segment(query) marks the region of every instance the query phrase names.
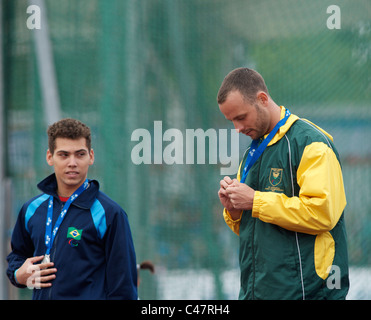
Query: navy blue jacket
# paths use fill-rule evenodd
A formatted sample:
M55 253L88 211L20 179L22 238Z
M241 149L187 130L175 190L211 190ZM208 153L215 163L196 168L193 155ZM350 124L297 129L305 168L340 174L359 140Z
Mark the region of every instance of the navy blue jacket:
M57 272L50 288L38 289L33 289L33 299L137 299L137 281L136 258L128 219L126 214L120 206L99 190L99 183L95 180L89 180L90 185L71 205L56 235L50 255ZM38 188L44 193L26 202L20 212L12 236L11 244L12 252L7 256L8 264L7 274L12 284L18 287L26 287L17 283L14 273L24 262L28 258L45 254L46 248L44 240L45 236L46 218L49 195L54 195L53 218L53 227L60 213L63 204L56 193L57 185L55 175L53 174L38 184Z

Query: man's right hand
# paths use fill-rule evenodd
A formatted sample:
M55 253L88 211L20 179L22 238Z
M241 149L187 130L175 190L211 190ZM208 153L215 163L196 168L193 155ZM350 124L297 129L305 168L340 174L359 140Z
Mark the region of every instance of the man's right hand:
M51 281L56 278L57 268L51 268L55 265L53 262L38 264L33 264L43 260L44 256L37 256L26 259L22 266L17 270L16 275L17 282L22 285L24 285L31 289L35 289L46 288L52 286Z
M231 217L235 220L239 218L241 214L241 210L235 209L232 204L229 195L226 190L229 186L233 186L234 184L238 183L238 180L234 179L232 180L229 176L225 176L220 182L220 188L218 192L218 195L221 203L226 210L230 213Z

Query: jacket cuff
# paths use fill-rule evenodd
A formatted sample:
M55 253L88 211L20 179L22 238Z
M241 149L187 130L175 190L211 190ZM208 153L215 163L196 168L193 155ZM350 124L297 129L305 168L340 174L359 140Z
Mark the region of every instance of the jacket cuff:
M243 211L242 209L240 215L240 217L239 218L234 220L231 216L228 210L224 208L223 215L226 222L228 221L229 222L234 224L235 223L239 223L241 220L242 215Z
M242 209L240 215L240 217L234 221L227 209L224 208L223 212L223 216L226 223L235 234L239 235L239 231L240 223L243 211Z
M261 196L261 192L259 191L255 191L253 202L252 213L252 217L257 218L259 218L260 212L261 207L263 203Z
M14 279L16 283L16 284L20 284L19 283L17 279L16 274L19 269L19 268L15 270L14 273Z
M269 192L265 192L255 191L253 203L252 213L252 217L257 218L267 223L275 223L273 219L267 212L263 207L266 207L269 202L270 198L266 195L270 193ZM264 193L265 195L265 200L264 197Z
M15 287L20 288L24 288L28 287L19 283L16 277L16 274L19 268L18 268L13 272L9 270L8 269L7 275L8 273L8 277L10 281Z

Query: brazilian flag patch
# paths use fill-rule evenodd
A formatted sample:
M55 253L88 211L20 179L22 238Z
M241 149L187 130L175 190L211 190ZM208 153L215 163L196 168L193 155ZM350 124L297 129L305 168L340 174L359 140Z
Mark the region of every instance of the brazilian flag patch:
M75 240L80 240L82 235L83 229L78 229L74 227L69 227L67 233L67 238L73 238Z

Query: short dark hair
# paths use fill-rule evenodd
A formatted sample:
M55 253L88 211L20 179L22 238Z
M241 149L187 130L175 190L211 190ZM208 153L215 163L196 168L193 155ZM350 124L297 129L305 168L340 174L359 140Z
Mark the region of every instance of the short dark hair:
M75 119L70 118L66 118L56 122L48 127L47 131L48 137L48 143L49 151L53 154L56 146L55 142L57 138L65 138L74 140L82 138L86 138L86 145L90 153L91 147L91 133L90 128L80 121Z
M241 93L246 100L252 103L256 101L256 95L258 91L262 91L269 95L267 87L263 78L257 71L247 68L238 68L231 71L224 79L218 92L217 99L218 104L221 104L225 102L229 93L237 90Z

